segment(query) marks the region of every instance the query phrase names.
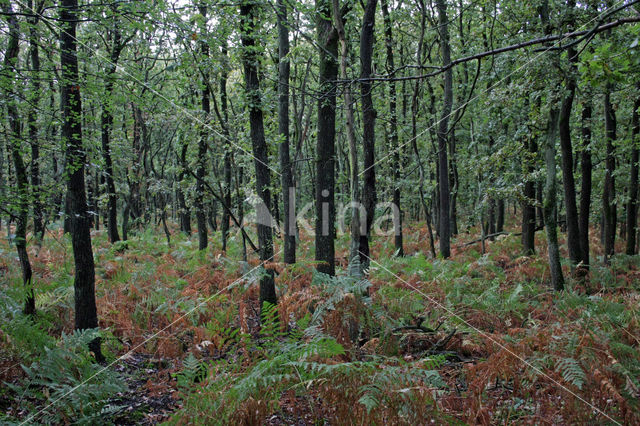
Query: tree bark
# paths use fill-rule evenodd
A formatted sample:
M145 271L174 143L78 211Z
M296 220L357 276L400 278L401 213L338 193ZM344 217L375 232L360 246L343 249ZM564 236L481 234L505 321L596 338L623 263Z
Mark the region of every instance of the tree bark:
M567 72L565 87L566 94L562 101L559 118L559 130L561 153L561 161L565 202L567 234L567 242L569 255L571 262L575 265L579 264L584 258L580 243L580 233L576 200L576 195L575 182L573 172L573 158L570 121L576 86L575 73L577 72L575 64L576 60L575 58L576 52L572 47L566 51L569 58L569 68ZM568 0L568 6L572 11L575 4L575 0Z
M400 183L402 166L401 155L401 146L399 141L398 126L397 104L396 81L389 83L389 94L390 132L391 148L393 151L391 168L393 169L393 203L396 207L393 220L394 228L394 238L395 252L397 256L404 256L403 241L401 197ZM386 65L387 73L392 73L395 69L394 56L393 29L388 7L388 0L381 0L381 7L383 18L385 36L386 54Z
M360 235L367 232L361 228L361 223L359 203L360 198L359 189L359 166L357 154L358 154L354 124L353 97L352 99L351 85L345 85L343 92L344 106L345 110L346 132L349 148L350 180L350 188L351 204L350 215L350 243L349 260L350 264L355 258L360 256ZM332 7L333 15L340 46L340 61L339 72L340 78L347 79L348 44L344 27L342 12L338 4L338 0L332 0ZM362 267L348 271L353 275L359 275Z
M604 99L605 129L606 146L605 175L602 200L603 200L604 238L604 249L605 263L608 264L610 257L614 254L615 250L614 246L615 242L617 217L616 213L615 192L615 180L614 176L615 170L615 152L614 143L616 139L616 116L610 99L610 95L612 91L612 85L608 83Z
M87 209L84 171L86 156L82 142L81 109L81 100L78 73L78 63L76 50L77 0L61 0L61 10L60 14L62 22L60 36L61 64L61 83L62 139L67 148L67 162L68 186L67 197L69 201L72 244L75 266L74 288L75 300L75 329L80 330L98 328L98 322L95 295L95 276L94 263L90 233L90 219ZM98 361L103 360L100 345L100 339L95 339L89 346Z
M227 91L226 86L228 77L227 50L227 43L225 39L222 48L222 53L223 59L222 70L220 78L220 98L223 117L225 124L223 128L223 133L226 137L224 158L223 159L224 189L223 197L225 205L229 208L223 209L221 226L222 236L222 250L226 252L230 223L231 193L231 178L232 174L231 165L231 147L229 142L228 122L229 124L228 112Z
M203 121L200 131L200 137L198 145L198 154L196 170L196 189L195 204L199 246L199 250L203 250L207 248L208 242L208 236L206 214L204 199L204 188L203 181L206 173L205 168L207 153L208 134L209 136L208 124L209 116L211 111L210 106L210 95L209 82L206 80L209 73L203 72L202 90L201 97L201 107L203 114ZM205 36L206 24L202 24L201 34L200 51L205 64L208 64L209 58L209 46ZM206 6L198 6L200 14L206 22L207 10Z
M16 98L12 93L6 93L7 112L9 124L9 147L13 161L17 191L16 216L16 228L14 240L21 267L25 297L23 312L28 315L35 315L35 300L32 282L32 271L27 249L27 241L26 236L29 206L29 182L27 176L27 171L20 148L21 138L21 126ZM15 78L19 55L20 28L16 17L12 12L11 4L7 2L2 2L2 10L6 15L9 32L9 37L3 63L2 76L9 83ZM6 225L9 233L10 225Z
M640 141L637 139L640 132L640 121L638 115L638 109L640 109L640 98L637 98L634 104L632 116L632 151L631 158L629 187L628 191L629 199L627 206L627 218L626 222L627 230L626 254L630 256L636 254L636 243L638 231L637 226L638 196L638 173L640 157Z
M113 126L113 106L110 101L113 93L114 79L120 54L124 46L121 43L121 34L115 23L114 28L111 34L112 42L110 57L110 64L105 76L105 94L102 102L101 121L101 132L102 154L105 165L105 178L107 189L107 230L109 242L114 243L120 240L117 227L117 196L115 187L113 161L111 155L110 137Z
M321 262L316 269L320 272L335 276L335 194L334 190L335 158L336 81L338 70L337 60L338 46L337 32L331 21L331 4L329 0L316 0L317 18L316 22L319 51L319 80L318 123L316 153L316 191L315 256L317 261Z
M284 262L288 264L295 264L296 254L295 189L293 185L292 168L289 150L290 141L289 132L289 85L290 71L289 46L289 32L287 18L287 7L284 0L277 0L277 18L279 50L278 80L278 92L279 96L278 111L278 129L281 140L279 148L281 171L281 187L282 191L284 220L283 226L284 246Z
M444 93L442 114L439 123L437 134L438 139L439 193L440 204L439 215L439 241L440 255L444 258L450 257L450 198L447 145L448 125L453 99L452 76L452 70L450 67L451 60L448 27L448 20L446 12L446 4L445 0L436 0L436 4L438 11L438 19L440 34L442 59L443 67L448 67L444 74Z
M29 0L28 6L31 11L36 16L29 19L30 26L29 31L29 53L33 75L31 82L32 87L29 96L31 106L27 117L29 138L31 150L31 184L33 200L33 223L34 225L33 234L38 241L41 241L44 236L43 209L41 197L40 160L40 149L38 137L38 130L36 122L37 112L40 95L40 63L37 26L38 24L38 16L41 6L37 5L34 11L34 4L33 0Z
M180 161L180 169L178 177L177 195L179 207L180 225L181 231L187 235L191 235L191 213L189 207L187 206L184 192L182 188L182 183L184 180L186 175L186 171L188 167L187 160L188 143L187 138L184 138L181 145L181 149L179 161Z
M257 226L258 242L261 263L273 261L273 245L272 226L270 214L271 209L270 174L268 163L267 147L265 139L258 69L259 57L257 51L256 27L259 23L257 5L254 0L245 0L240 4L242 55L246 95L248 99L250 128L256 176L256 191L263 205L257 208ZM262 309L265 302L277 304L273 269L266 269L260 281L260 304Z
M366 217L364 227L365 232L360 235L360 258L363 269L368 268L370 256L369 240L371 227L374 219L376 199L375 162L375 126L376 112L373 105L372 94L372 83L368 80L371 76L375 20L375 15L377 0L367 0L364 12L363 22L360 39L361 89L363 144L363 176L362 203L366 212Z
M591 142L591 123L592 107L591 100L585 100L582 110L581 118L582 134L581 169L581 186L579 219L581 252L583 256L582 260L584 267L588 267L590 261L589 236L589 222L591 198L592 186L592 166L590 142Z
M556 220L557 208L557 201L556 164L555 159L556 151L555 147L558 125L558 118L559 112L555 106L551 106L549 114L549 118L545 148L546 178L544 202L544 219L548 245L548 252L552 285L555 290L559 291L564 289L564 279L561 268L559 248L557 236L557 224Z

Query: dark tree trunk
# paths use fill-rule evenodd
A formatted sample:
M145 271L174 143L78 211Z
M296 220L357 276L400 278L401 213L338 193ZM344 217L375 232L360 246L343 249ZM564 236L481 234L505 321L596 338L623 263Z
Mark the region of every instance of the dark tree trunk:
M60 33L61 67L62 76L61 83L62 139L67 148L67 162L68 188L67 197L69 201L72 243L75 265L74 289L75 297L75 329L80 330L98 328L98 322L95 295L95 278L94 263L90 233L90 219L87 209L84 172L85 154L82 142L81 116L82 112L76 49L77 0L61 0L61 13L62 29ZM100 345L100 340L96 339L89 346L98 361L103 360Z
M38 22L37 14L40 13L41 6L37 5L34 11L33 0L28 1L29 8L37 16L29 19L30 26L29 31L29 52L31 63L31 67L34 76L31 80L32 87L29 96L31 106L27 118L28 123L29 141L31 149L31 183L33 202L33 221L34 227L33 234L38 241L41 241L44 236L43 211L41 196L40 163L38 132L36 121L38 106L40 95L40 63L37 26Z
M585 100L582 111L581 120L582 118L582 141L581 164L581 183L580 206L579 220L581 252L583 256L582 260L584 267L588 267L590 261L589 244L589 222L591 198L592 186L592 166L590 145L591 139L591 125L592 105L590 100Z
M573 152L571 138L571 131L570 122L573 102L576 88L575 74L575 59L570 61L565 90L566 94L561 105L559 119L559 130L561 153L561 162L563 178L564 197L566 216L567 240L568 250L570 259L574 266L578 264L584 259L580 243L580 234L576 196L575 182L573 172ZM570 48L566 54L571 58L575 57L576 51ZM573 8L571 0L568 5Z
M494 234L496 233L496 226L495 228L496 220L496 202L494 198L490 198L489 203L487 225L486 229L489 236L489 240L493 241L495 238Z
M109 242L114 243L120 240L117 227L117 196L115 187L113 162L111 155L111 146L110 139L113 126L113 105L111 99L113 93L114 79L120 54L124 46L121 42L121 33L114 22L114 28L111 34L111 43L110 64L105 76L105 92L102 104L101 119L101 132L102 154L105 165L104 175L106 183L107 193L107 219L106 224Z
M444 74L444 89L443 108L437 131L438 141L439 189L439 198L440 202L439 211L439 235L440 255L444 258L450 257L450 197L448 164L447 141L449 117L451 113L453 98L452 80L453 74L451 67ZM436 4L438 11L438 19L441 43L442 61L444 68L451 63L448 27L448 20L446 12L446 4L445 0L436 0Z
M558 117L559 113L556 107L552 106L549 115L549 119L545 149L546 177L544 204L544 219L548 245L548 252L552 285L555 290L563 290L564 286L564 281L560 261L560 256L557 235L557 200L556 165L555 158L556 152L555 148L558 125Z
M223 196L225 205L228 207L223 209L221 225L222 237L222 250L226 252L230 223L231 193L231 178L232 174L231 165L231 147L229 142L228 123L228 107L226 86L228 77L227 50L226 39L222 47L222 53L224 61L220 78L220 98L223 117L225 124L223 128L223 132L226 138L225 145L225 151L223 160L224 190Z
M371 78L375 19L377 0L367 0L364 12L360 41L361 83L363 143L363 152L364 156L363 171L362 203L366 212L365 225L362 229L367 231L360 235L360 260L363 268L367 268L369 264L370 254L369 240L371 227L374 219L376 199L375 164L375 126L376 112L373 105L372 94L373 87L371 81L365 80Z
M185 178L188 166L187 159L188 143L186 137L182 142L180 157L180 170L178 178L177 196L179 205L180 225L181 231L188 235L191 235L191 213L189 208L186 203L184 192L182 188L182 183Z
M287 4L282 0L277 0L278 37L279 43L278 92L279 96L278 111L278 129L281 140L279 147L281 174L281 186L283 202L283 211L284 221L283 226L284 248L283 258L285 263L290 264L295 263L296 256L295 189L293 185L292 166L290 160L289 146L290 142L289 131L289 80L290 74L289 43L289 25L287 21Z
M316 0L317 18L316 24L319 47L319 88L316 157L316 186L315 191L316 209L315 238L315 257L318 262L317 271L331 275L335 275L335 249L334 245L335 229L335 199L334 184L335 166L334 162L335 152L336 81L338 70L337 57L338 53L337 32L331 21L331 3L327 0Z
M536 212L537 228L541 228L544 227L544 217L543 206L544 202L543 197L544 182L536 182L536 200L537 204L536 208Z
M204 71L202 85L201 104L203 115L203 123L200 132L200 137L198 145L198 156L196 170L196 189L195 206L198 232L199 250L203 250L207 248L208 242L206 213L204 199L204 190L205 168L207 152L208 133L208 125L210 110L210 95L209 82L206 80L208 73ZM209 47L204 32L206 28L206 24L202 24L203 32L200 45L201 54L204 59L205 63L208 63L209 53ZM206 23L207 8L204 6L198 6L199 11Z
M21 267L25 292L25 304L23 310L25 314L31 315L35 314L35 299L32 284L32 271L27 250L27 241L26 236L29 206L29 184L27 176L27 170L23 160L20 148L21 138L21 126L15 96L8 94L5 99L7 99L7 112L9 124L9 147L13 161L17 187L16 228L14 240ZM18 22L11 9L11 5L2 3L2 10L6 15L9 31L9 38L7 48L5 52L2 76L9 83L15 78L19 52L20 31ZM10 227L7 223L8 232Z
M458 235L457 206L457 199L459 183L459 175L457 167L456 154L456 141L454 129L450 130L451 134L449 141L449 157L450 169L449 167L451 192L450 201L450 209L451 235Z
M629 187L628 191L629 199L627 206L627 215L626 222L627 230L626 255L632 255L636 253L637 227L638 195L638 173L640 157L640 141L637 139L640 132L640 121L638 115L638 110L640 107L640 98L637 98L634 104L632 116L632 153L631 158Z
M362 272L362 264L357 268L351 266L355 266L352 262L356 257L360 259L360 235L365 232L361 227L360 206L358 202L360 200L359 185L359 174L358 153L354 123L354 111L352 98L351 85L348 84L343 87L343 99L345 114L346 135L349 147L350 183L351 208L350 211L350 231L349 262L350 266L349 270L349 275L360 275ZM340 59L339 74L341 79L347 79L347 70L349 57L348 48L349 46L344 27L344 22L338 0L332 0L332 6L333 16L340 47Z
M612 90L611 84L608 83L604 100L605 124L606 152L606 166L602 200L603 200L604 234L604 247L605 263L609 264L609 259L614 253L614 248L616 233L616 227L617 219L616 214L615 191L615 180L614 176L615 170L615 159L614 142L616 139L616 115L610 100L610 94Z
M265 140L258 68L259 58L256 48L256 28L259 23L259 12L253 0L245 0L240 6L241 25L242 57L246 95L248 99L250 127L256 177L256 191L263 205L257 207L257 228L260 257L261 262L273 262L273 241L270 211L271 198L270 187L270 172L268 164L267 146ZM266 269L260 282L260 307L266 302L273 304L277 304L273 269Z
M400 184L402 167L401 152L401 146L399 142L398 125L396 82L389 82L389 89L390 137L393 153L392 157L393 181L393 203L395 207L394 217L393 221L394 225L394 236L395 252L397 256L404 256L403 241L401 197L401 193ZM392 23L389 12L388 5L388 0L381 0L381 7L384 25L386 52L386 65L387 73L390 74L395 71Z
M496 209L497 207L496 218L496 232L499 233L504 231L505 211L505 201L502 199L498 199L497 202Z

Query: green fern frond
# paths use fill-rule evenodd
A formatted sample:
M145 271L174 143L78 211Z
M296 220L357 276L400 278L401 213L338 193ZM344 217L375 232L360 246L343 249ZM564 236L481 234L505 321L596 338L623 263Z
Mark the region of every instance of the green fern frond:
M565 381L574 385L580 390L584 384L586 380L586 375L576 360L572 358L564 358L559 360L556 366L556 371L560 372L562 376Z

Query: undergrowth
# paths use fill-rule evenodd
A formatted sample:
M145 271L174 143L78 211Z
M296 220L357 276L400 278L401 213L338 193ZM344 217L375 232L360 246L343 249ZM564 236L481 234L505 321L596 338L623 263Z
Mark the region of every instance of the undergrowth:
M588 279L572 279L569 265L562 266L568 279L566 291L557 293L548 286L549 277L544 241L537 241L538 255L522 256L519 239L513 235L487 242L484 255L480 243L466 244L475 237L473 230L454 241L451 260L430 258L427 231L423 223L406 226L406 257L393 257L393 241L374 238L368 277L358 275L359 265L341 260L336 278L316 273L314 261L302 261L294 265L269 264L277 273L278 306L258 306L258 283L262 272L254 255L242 263L240 235L232 235L227 253L220 252L219 233L213 233L211 248L198 253L195 238L182 235L174 227L170 248L159 229L136 233L126 242L109 245L103 232L94 234L97 302L103 347L111 366L96 365L86 347L98 331L73 331L73 265L69 239L56 229L49 233L40 249L30 244L38 315L29 319L21 314L24 293L13 247L0 243L0 414L0 423L110 423L126 419L132 392L142 401L155 400L166 409L137 408L130 418L182 424L285 424L289 423L328 424L523 423L639 423L640 405L640 276L638 256L615 255L607 267L594 260ZM312 259L313 244L303 235L298 258ZM348 237L338 240L340 260L347 252ZM134 356L145 362L126 364Z

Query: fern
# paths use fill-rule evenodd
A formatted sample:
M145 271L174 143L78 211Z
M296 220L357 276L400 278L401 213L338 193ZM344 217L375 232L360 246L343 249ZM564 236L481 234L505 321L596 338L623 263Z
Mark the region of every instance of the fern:
M182 390L186 390L194 384L200 382L206 378L207 373L207 369L204 363L195 357L191 351L183 361L183 369L179 372L174 374L178 387Z
M562 376L565 381L574 385L580 390L584 384L586 380L586 374L580 366L578 362L573 358L562 358L557 362L556 367L556 371L560 372Z
M28 417L25 422L41 421L55 424L68 422L70 418L78 424L93 424L108 414L116 411L120 408L110 404L110 398L125 390L124 382L113 372L95 363L87 348L88 344L99 336L98 330L81 330L68 335L63 334L57 346L45 347L41 358L28 366L22 366L28 379L20 386L12 386L13 390L27 398L40 401L39 410L44 403L43 411L35 411L38 417Z

